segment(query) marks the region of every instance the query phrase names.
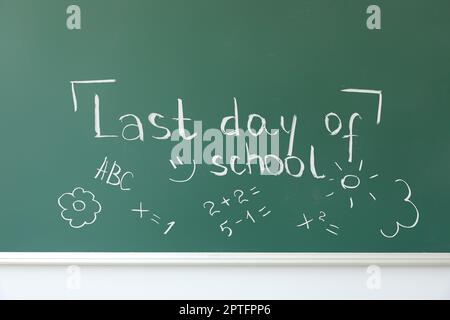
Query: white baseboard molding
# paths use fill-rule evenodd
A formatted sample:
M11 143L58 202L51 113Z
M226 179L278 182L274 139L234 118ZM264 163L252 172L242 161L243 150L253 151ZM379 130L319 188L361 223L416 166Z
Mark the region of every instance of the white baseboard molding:
M0 265L69 265L73 264L86 265L233 265L331 265L369 265L373 264L380 265L430 265L434 266L445 265L450 265L450 253L101 253L93 252L87 253L73 252L0 252Z

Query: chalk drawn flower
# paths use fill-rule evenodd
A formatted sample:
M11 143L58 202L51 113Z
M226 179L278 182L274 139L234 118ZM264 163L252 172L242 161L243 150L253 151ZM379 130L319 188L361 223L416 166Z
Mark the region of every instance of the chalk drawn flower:
M95 195L91 192L77 186L72 192L62 194L58 199L58 203L61 209L61 216L64 220L69 221L70 226L73 228L81 228L87 225L93 224L96 220L97 214L101 212L102 208L100 203L95 199Z

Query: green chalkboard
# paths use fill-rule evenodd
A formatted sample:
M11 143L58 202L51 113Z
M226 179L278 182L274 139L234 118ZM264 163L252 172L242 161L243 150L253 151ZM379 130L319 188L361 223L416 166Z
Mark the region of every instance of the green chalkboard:
M0 0L0 53L1 153L0 252L369 252L450 252L450 221L448 197L450 176L450 39L449 1L384 1L346 0L293 1L239 0L58 1Z

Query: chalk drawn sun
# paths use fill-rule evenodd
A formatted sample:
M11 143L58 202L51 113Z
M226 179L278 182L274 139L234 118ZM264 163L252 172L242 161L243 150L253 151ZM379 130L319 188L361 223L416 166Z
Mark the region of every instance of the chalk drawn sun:
M355 190L360 186L361 182L361 175L363 168L363 160L361 160L358 167L358 172L351 174L345 174L343 170L341 165L337 162L334 162L338 170L339 175L338 179L340 184L337 186L343 190L350 191L349 204L350 208L354 208L354 200L351 191ZM380 175L376 174L373 174L367 179L370 180L375 179ZM375 201L377 200L375 196L371 191L367 194ZM324 196L328 198L334 196L335 192L332 192ZM329 181L335 181L335 178L330 178Z

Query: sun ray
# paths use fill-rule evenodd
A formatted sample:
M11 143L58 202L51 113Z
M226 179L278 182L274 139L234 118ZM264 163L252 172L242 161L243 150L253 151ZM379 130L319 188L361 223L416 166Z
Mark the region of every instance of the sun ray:
M375 174L371 176L370 175L369 179L373 179L378 177L380 175L376 174Z
M369 194L372 198L375 202L376 200L376 198L370 191Z
M343 171L339 164L336 162L335 163L335 164L340 171Z
M332 193L326 195L325 197L329 197L334 195L334 192L330 192Z
M353 208L353 201L352 197L349 198L350 202L350 208Z
M361 172L363 165L363 160L361 160L360 163L359 168L359 172Z

